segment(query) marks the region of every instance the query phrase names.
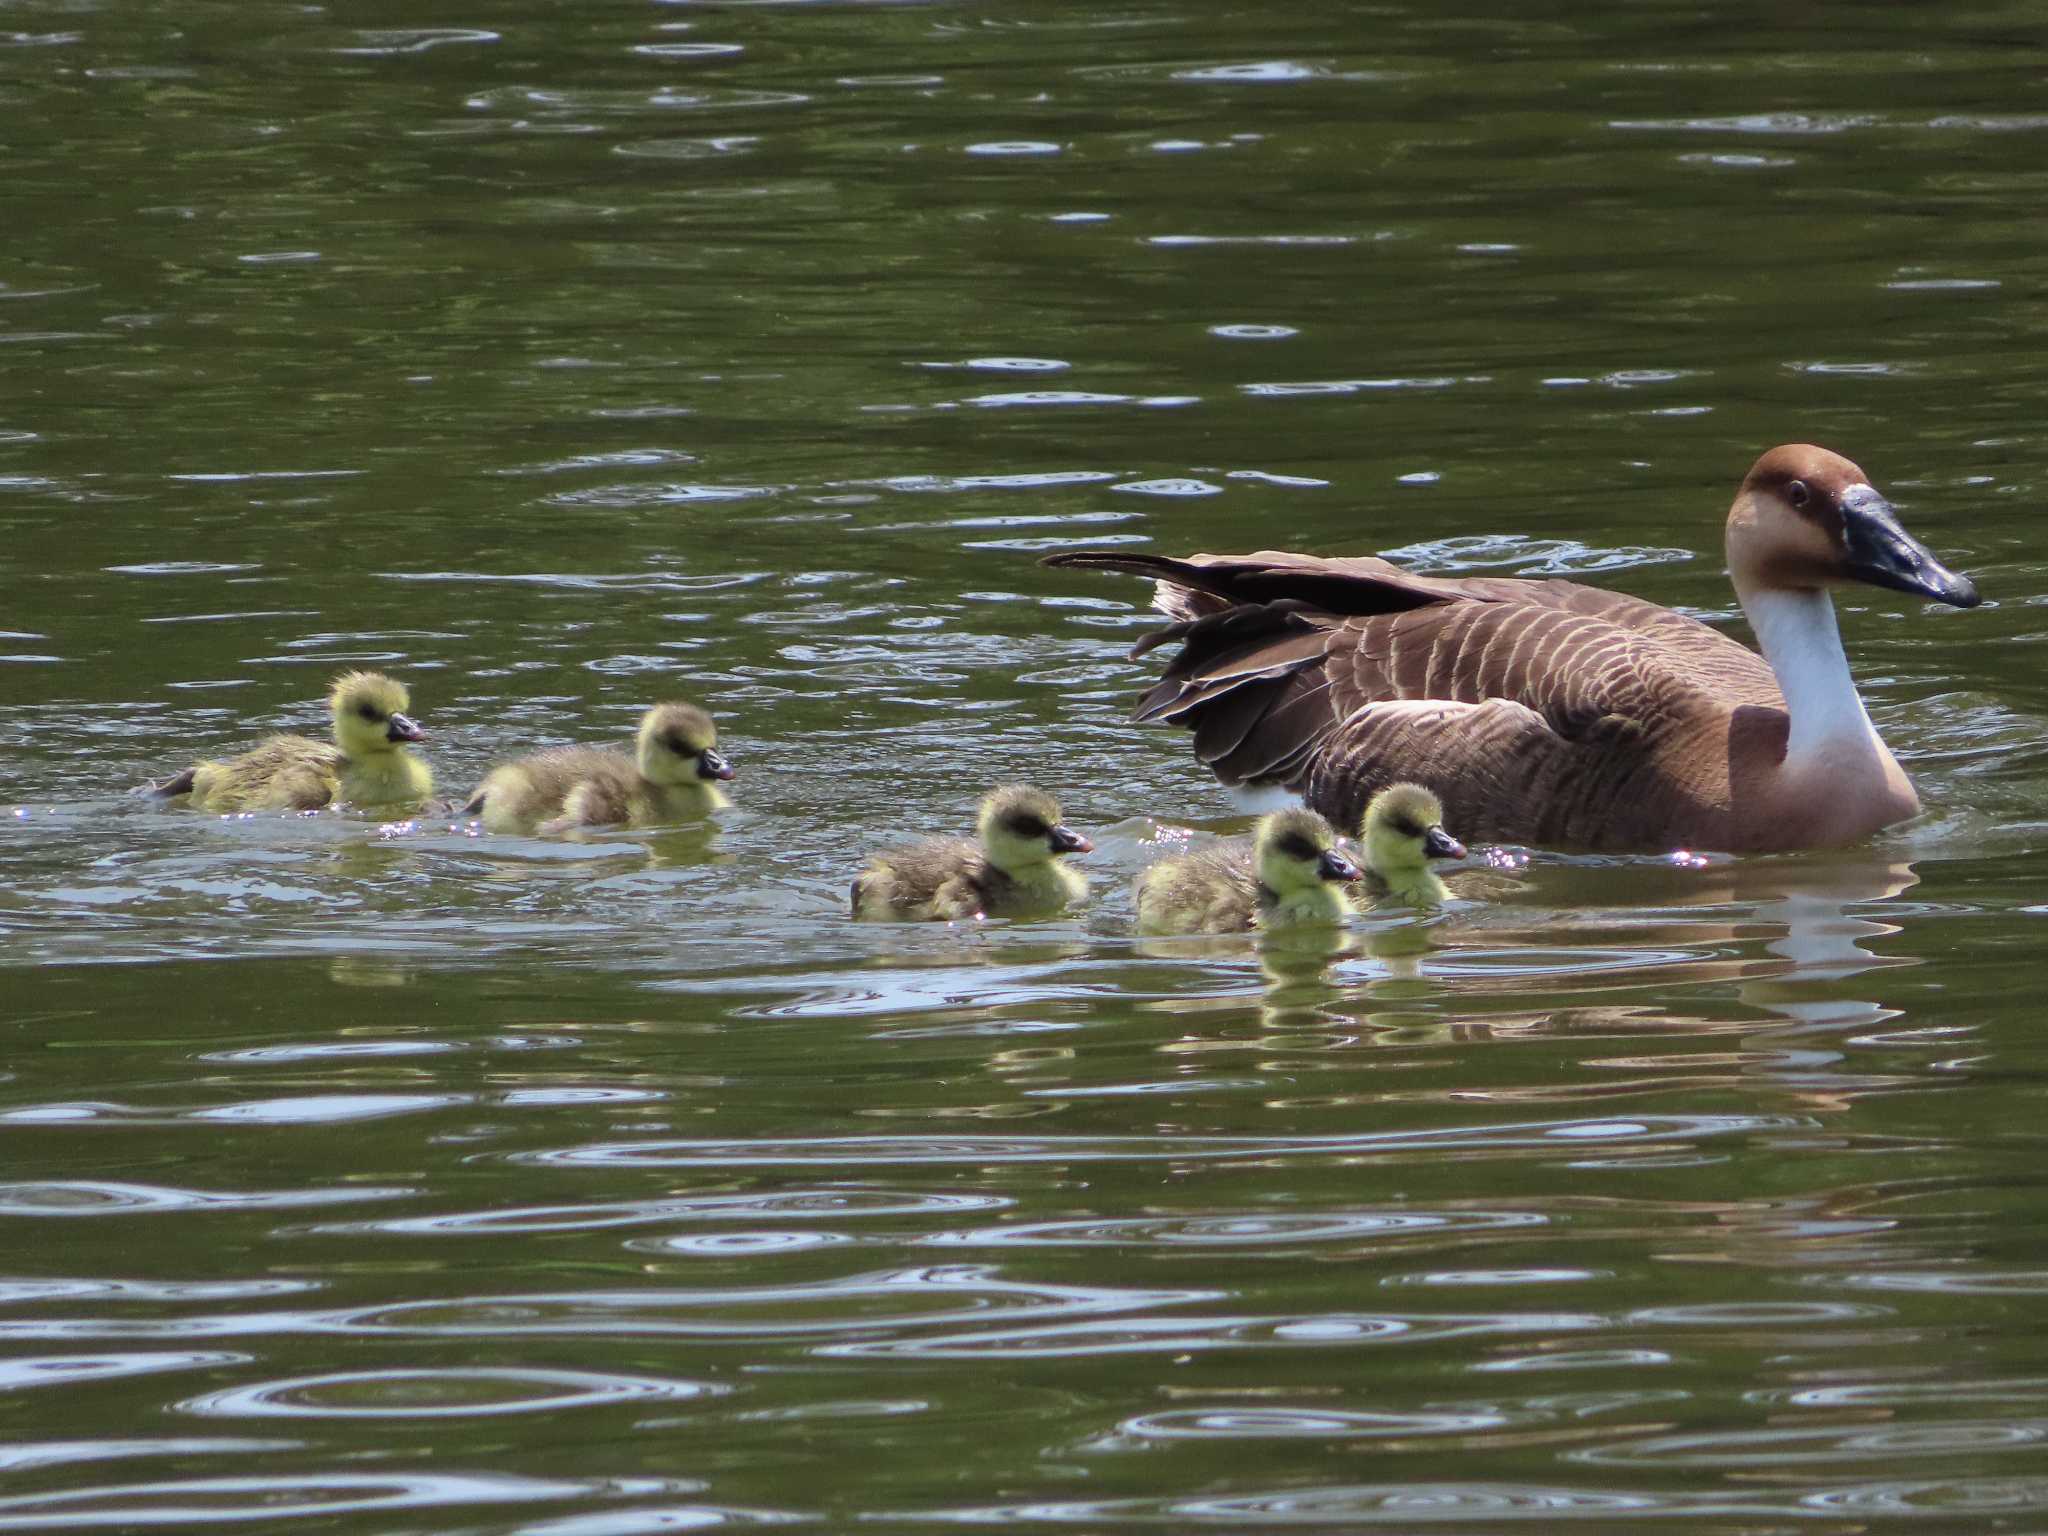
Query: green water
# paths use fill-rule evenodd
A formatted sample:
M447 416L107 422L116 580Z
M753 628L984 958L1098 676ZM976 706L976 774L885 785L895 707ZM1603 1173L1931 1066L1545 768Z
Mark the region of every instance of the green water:
M2036 7L1237 7L1037 0L420 9L22 0L0 24L0 1530L141 1528L616 1536L783 1519L820 1529L2038 1531L2048 1527L2046 1052L2036 1030L2048 704L2039 667L2044 29ZM1051 548L1401 550L1427 570L1575 575L1730 620L1718 521L1751 458L1795 438L1847 451L1988 602L1968 613L1860 593L1839 604L1865 697L1928 802L1923 820L1845 854L1688 864L1537 856L1503 900L1362 923L1341 953L1134 942L1126 888L1171 828L1235 825L1178 733L1129 725L1143 589L1035 564ZM650 699L686 693L719 714L738 805L716 828L547 842L337 816L218 819L128 797L135 783L276 729L318 729L325 679L347 664L402 674L450 793L512 751L623 736ZM996 778L1044 782L1099 844L1087 911L1028 927L855 929L841 903L862 857L895 838L960 827Z

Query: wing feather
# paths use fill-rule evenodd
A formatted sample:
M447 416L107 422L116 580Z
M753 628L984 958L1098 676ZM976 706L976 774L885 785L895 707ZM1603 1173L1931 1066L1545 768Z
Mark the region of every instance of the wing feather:
M1138 718L1171 720L1194 730L1197 755L1226 784L1282 787L1349 827L1377 787L1404 778L1428 784L1444 798L1448 823L1459 836L1614 847L1656 842L1676 795L1725 805L1727 729L1701 760L1723 762L1721 781L1670 782L1659 754L1685 732L1725 727L1741 710L1748 730L1771 733L1785 709L1774 677L1759 655L1686 615L1631 597L1563 580L1422 577L1376 557L1323 558L1280 552L1177 558L1079 550L1049 558L1047 564L1125 571L1156 581L1155 605L1175 621L1137 643L1134 656L1171 641L1182 647L1138 707Z

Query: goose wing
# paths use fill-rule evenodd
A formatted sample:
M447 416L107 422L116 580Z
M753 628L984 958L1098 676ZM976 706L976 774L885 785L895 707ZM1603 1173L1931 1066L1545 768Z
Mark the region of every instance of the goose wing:
M1429 578L1372 557L1329 559L1275 552L1178 560L1116 552L1073 552L1048 563L1132 571L1158 581L1156 603L1174 622L1138 641L1134 655L1175 640L1182 648L1138 706L1138 719L1175 721L1194 730L1197 755L1227 785L1278 785L1345 825L1354 826L1373 790L1401 778L1429 784L1445 801L1448 822L1470 836L1602 846L1657 839L1675 793L1709 805L1727 802L1725 738L1729 729L1782 731L1783 703L1770 669L1756 654L1690 618L1646 602L1564 581ZM1693 732L1722 734L1720 750L1700 754L1697 780L1671 783L1671 744Z

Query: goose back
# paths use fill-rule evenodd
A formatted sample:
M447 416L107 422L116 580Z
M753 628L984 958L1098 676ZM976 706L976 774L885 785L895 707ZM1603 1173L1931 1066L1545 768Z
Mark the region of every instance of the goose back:
M1047 563L1126 571L1156 580L1155 603L1173 622L1138 641L1134 655L1175 640L1182 648L1138 705L1137 717L1190 727L1198 757L1228 786L1278 786L1351 828L1378 787L1409 778L1437 792L1450 822L1471 838L1608 848L1668 846L1674 829L1692 841L1737 847L1743 836L1733 813L1745 764L1773 765L1783 757L1788 722L1775 676L1760 656L1694 619L1636 598L1561 580L1425 578L1376 557L1325 558L1271 551L1178 559L1113 552L1069 552Z

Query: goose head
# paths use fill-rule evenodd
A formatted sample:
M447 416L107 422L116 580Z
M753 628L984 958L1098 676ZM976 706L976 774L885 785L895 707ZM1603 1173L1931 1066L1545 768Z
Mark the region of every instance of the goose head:
M1254 835L1254 857L1259 880L1266 888L1283 898L1328 883L1344 884L1360 880L1363 873L1356 863L1337 850L1334 830L1321 815L1303 808L1273 813L1261 819Z
M1873 585L1964 608L1976 606L1981 599L1972 580L1949 569L1903 527L1894 510L1853 461L1808 443L1774 447L1750 468L1730 511L1726 527L1727 558L1738 592L1822 590L1852 583Z
M1068 853L1089 853L1094 847L1090 840L1062 824L1060 803L1046 792L1030 786L1012 785L994 788L981 802L977 819L977 837L992 866L1007 873L1043 864Z
M735 770L715 748L718 733L710 716L698 706L681 702L670 702L653 707L644 714L636 736L636 761L644 778L663 785L696 785L735 778Z
M1430 860L1463 858L1467 852L1463 844L1442 827L1443 811L1437 796L1419 784L1399 783L1380 790L1367 805L1360 834L1369 867L1396 887L1426 871Z
M425 740L425 732L405 712L409 705L409 693L404 685L378 672L350 671L335 677L328 698L336 744L353 759L400 750L403 745Z

